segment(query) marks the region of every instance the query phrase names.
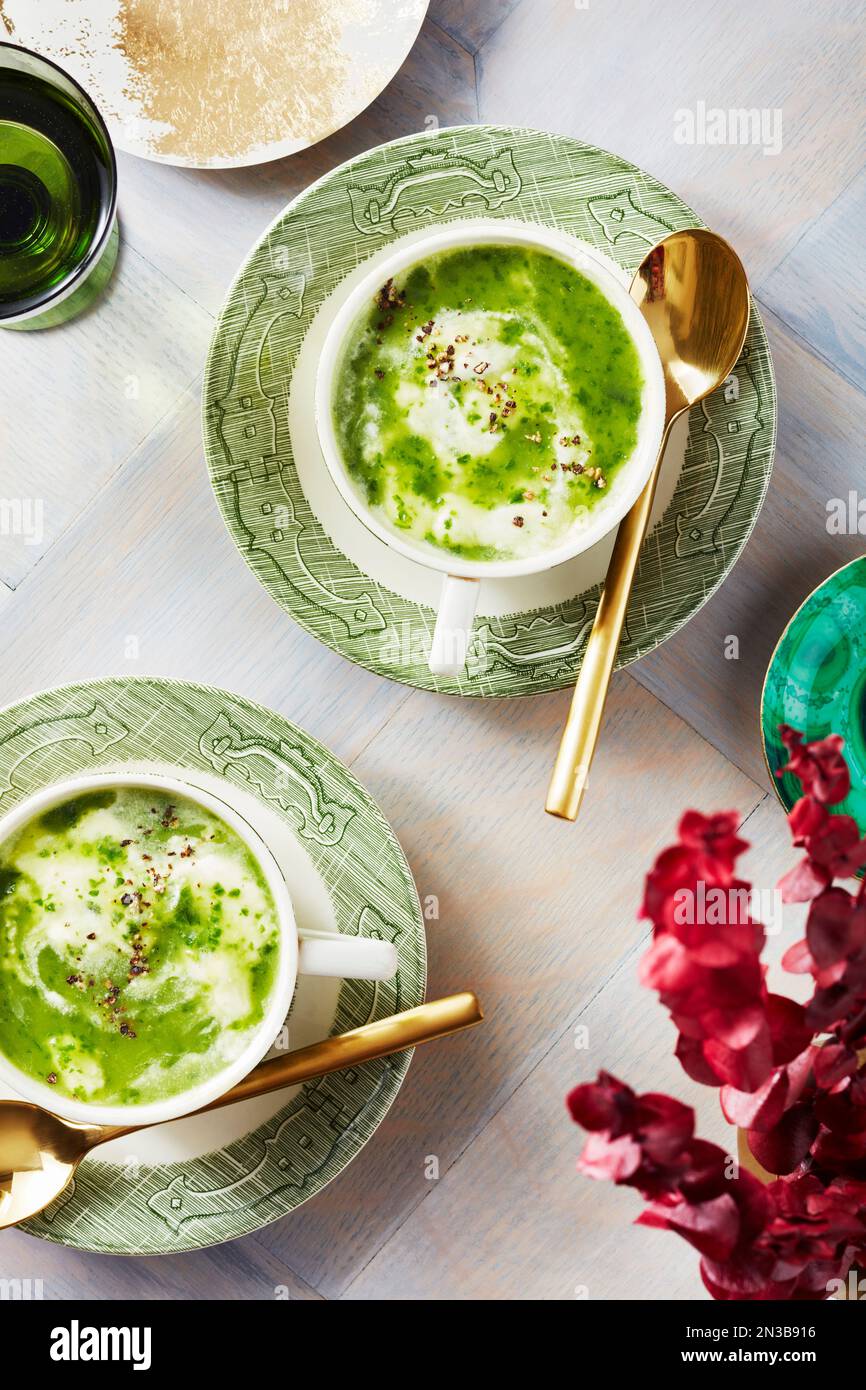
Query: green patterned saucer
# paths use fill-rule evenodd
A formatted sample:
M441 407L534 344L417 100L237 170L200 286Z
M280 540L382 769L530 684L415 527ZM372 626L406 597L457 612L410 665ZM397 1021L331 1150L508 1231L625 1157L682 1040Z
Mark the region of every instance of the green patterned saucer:
M856 819L862 833L866 835L866 557L851 561L830 576L810 594L791 619L780 640L769 665L762 696L761 729L765 755L773 786L787 811L802 794L799 780L791 775L775 776L789 758L779 738L778 727L783 722L803 732L810 741L835 733L843 737L853 788L839 808Z
M523 580L485 581L466 670L459 678L434 678L426 667L440 576L393 553L352 516L328 477L316 437L312 400L316 361L329 323L350 289L398 238L420 238L434 225L480 216L545 224L576 237L626 284L649 245L700 220L673 192L620 158L565 136L509 127L477 126L426 132L381 146L334 170L306 190L278 216L242 267L218 320L207 364L204 395L204 439L211 479L225 522L244 558L273 598L305 628L358 665L416 686L465 695L496 696L540 693L572 683L591 627L612 544L612 536L570 564ZM776 407L772 369L763 326L755 307L743 354L729 380L682 423L669 444L651 533L643 551L619 658L621 666L652 650L693 616L730 571L754 524L768 484L774 450Z
M425 987L425 938L416 889L403 853L379 809L346 768L320 744L278 715L232 693L184 682L141 678L88 682L41 693L0 711L0 814L50 782L88 771L111 769L181 771L190 784L226 795L268 844L287 876L299 926L388 939L397 946L399 966L396 978L383 984L300 978L283 1042L294 1048L421 1003ZM392 1104L412 1057L407 1052L276 1094L131 1135L100 1148L100 1158L87 1158L67 1192L23 1229L51 1241L106 1254L157 1254L196 1249L247 1234L292 1211L339 1174L370 1138Z

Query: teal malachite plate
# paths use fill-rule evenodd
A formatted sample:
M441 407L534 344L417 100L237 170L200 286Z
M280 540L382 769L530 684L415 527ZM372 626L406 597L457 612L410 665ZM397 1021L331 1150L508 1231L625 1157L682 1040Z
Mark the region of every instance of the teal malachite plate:
M297 197L269 227L237 275L217 322L205 373L203 427L210 478L227 527L244 559L274 599L305 629L358 665L417 687L470 696L528 695L570 685L579 669L610 554L612 538L544 576L498 582L485 580L465 672L458 678L435 678L426 667L440 576L396 555L353 518L328 477L314 430L313 401L316 362L329 321L352 286L397 238L418 238L435 226L480 216L544 224L576 238L626 284L650 247L672 230L702 224L689 207L657 180L616 156L572 138L528 129L484 125L427 131L370 150L327 174ZM732 376L690 415L669 443L650 535L644 545L619 657L622 666L653 650L694 615L730 571L755 523L768 484L774 450L776 411L774 380L764 328L754 303L747 342Z
M423 921L412 875L394 835L375 803L338 759L314 739L272 711L220 689L157 678L118 678L72 685L37 694L0 711L0 814L49 783L96 770L177 770L190 784L226 794L265 839L286 875L300 926L393 940L400 960L396 979L383 983L299 979L284 1042L292 1049L421 1003L427 974ZM139 1132L105 1145L83 1164L62 1197L21 1228L47 1240L97 1252L133 1255L172 1253L204 1247L250 1233L294 1210L338 1175L372 1136L397 1094L412 1055L406 1051L281 1093Z
M787 724L803 732L808 741L838 733L844 740L846 757L851 773L851 792L838 809L854 817L862 834L866 834L866 557L853 560L832 574L806 598L787 626L772 657L765 680L761 708L761 732L771 783L787 811L803 793L799 779L790 774L776 775L789 759L779 736L779 724Z

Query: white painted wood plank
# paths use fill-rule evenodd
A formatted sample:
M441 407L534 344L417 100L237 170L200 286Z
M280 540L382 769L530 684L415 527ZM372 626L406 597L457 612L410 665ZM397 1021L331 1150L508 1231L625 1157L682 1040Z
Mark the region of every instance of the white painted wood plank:
M672 1055L677 1033L655 995L638 984L637 966L648 940L634 934L632 951L594 997L585 1000L576 989L564 1026L547 1052L476 1139L436 1181L429 1182L409 1218L341 1295L350 1299L638 1300L705 1299L695 1250L672 1234L632 1226L643 1205L637 1193L576 1174L575 1163L586 1136L567 1115L564 1102L569 1089L605 1068L638 1090L668 1092L696 1109L698 1135L735 1152L734 1133L721 1116L717 1091L689 1081ZM746 820L743 834L754 846L745 859L744 876L769 889L795 860L781 808L769 794ZM769 985L798 995L804 982L784 975L778 964L782 952L802 935L802 909L787 909L782 931L769 937L767 957L774 962ZM686 799L707 811L728 806L732 790L710 776L707 788L691 777ZM679 788L669 786L663 804L668 821L681 809ZM627 891L619 865L610 861L611 877ZM635 856L647 870L650 860L635 843ZM736 787L733 804L745 805Z
M794 329L808 344L861 391L866 391L866 264L866 172L857 177L800 240L762 286L761 297L787 325Z
M0 618L4 633L0 703L65 679L150 672L223 684L283 711L352 762L396 826L424 893L439 897L439 920L430 923L431 994L474 985L490 1011L482 1031L418 1053L393 1113L348 1171L309 1206L253 1238L189 1256L124 1261L48 1247L14 1232L0 1237L0 1277L45 1277L47 1297L271 1297L278 1284L305 1298L312 1287L354 1298L569 1297L584 1283L593 1297L701 1296L693 1254L672 1236L631 1228L635 1196L592 1184L572 1172L581 1139L562 1108L567 1088L602 1064L640 1085L687 1091L671 1061L672 1027L633 974L644 929L633 919L643 872L686 804L755 806L761 791L663 705L668 705L763 786L756 720L758 691L768 653L791 610L822 575L863 549L860 537L828 538L824 504L860 479L863 415L854 306L845 296L860 245L850 231L861 210L862 41L852 0L827 13L801 0L788 5L683 7L664 0L648 15L636 0L610 0L586 9L558 0L436 0L418 46L390 88L354 125L301 156L259 169L196 174L121 158L121 212L128 245L112 295L86 320L46 334L0 336L4 397L0 497L39 487L47 505L45 545L0 536ZM608 724L580 825L560 827L542 814L543 791L568 695L513 702L453 702L380 681L319 646L272 603L243 564L221 524L201 457L196 390L184 391L200 367L213 315L242 256L289 197L335 164L388 137L476 118L472 56L478 46L483 118L558 128L625 154L660 176L739 245L763 294L803 341L769 318L781 398L780 456L766 511L738 569L709 606L682 634L614 683ZM673 112L701 100L721 106L782 106L784 147L779 157L751 148L676 145ZM748 822L761 848L760 884L768 887L790 861L782 810L768 797ZM723 1138L713 1094L694 1089L708 1137ZM590 1054L574 1053L571 1030L576 1019L590 1022ZM722 639L740 634L740 662L724 662ZM140 376L139 398L117 400L127 377ZM424 1176L429 1154L440 1158L439 1183ZM788 922L773 956L798 933Z
M55 329L0 333L0 373L3 407L0 428L0 497L31 506L33 523L18 534L0 533L0 577L8 585L17 586L175 402L200 370L212 327L210 316L133 250L123 246L109 291L84 316ZM119 532L134 524L134 518L116 518Z
M432 0L428 16L471 53L476 54L489 40L496 29L515 9L522 0Z
M779 428L776 460L767 499L753 534L732 573L709 603L681 632L631 669L636 679L673 708L716 747L763 786L767 784L759 733L760 698L766 669L778 639L797 606L831 572L864 552L864 537L857 534L830 534L827 529L827 502L833 498L847 499L850 488L862 487L866 398L765 312L775 366L779 404ZM738 658L728 659L732 636L738 641Z
M591 1079L601 1065L640 1090L676 1090L680 1084L671 1049L670 1025L651 997L642 998L634 982L638 952L585 1010L575 1009L573 1027L586 1027L589 1050L575 1052L573 1028L568 1028L453 1168L428 1187L428 1193L402 1227L342 1295L347 1299L574 1300L702 1298L696 1254L670 1234L633 1227L642 1205L638 1194L582 1178L574 1168L585 1138L566 1113L565 1096L578 1080ZM709 1091L700 1096L700 1134L717 1142L726 1137Z
M107 1299L135 1302L153 1300L203 1300L314 1301L320 1297L251 1237L193 1253L144 1259L108 1256L66 1249L12 1230L0 1235L0 1278L29 1280L31 1293L35 1290L44 1301Z
M424 1165L433 1154L443 1175L597 994L604 1012L608 981L646 933L635 917L643 874L685 805L738 805L749 811L764 794L624 674L613 685L608 725L578 826L553 820L543 812L544 791L564 706L560 695L525 700L457 703L415 692L353 765L391 820L409 856L421 895L437 897L440 917L428 923L431 997L462 988L476 988L488 1015L473 1033L419 1051L391 1115L339 1182L284 1221L262 1232L259 1239L327 1297L338 1295L431 1189ZM552 1099L554 1122L537 1135L540 1151L556 1153L561 1100ZM446 1241L437 1251L431 1279L444 1288L451 1264ZM486 1223L501 1206L491 1184L472 1222ZM521 1181L519 1146L502 1157L504 1181ZM640 1052L653 1041L637 1018L629 1028L629 1047ZM534 1259L543 1257L545 1231L540 1212Z
M0 669L0 704L60 682L110 675L169 675L235 689L282 712L334 747L345 760L356 756L376 730L407 697L407 689L363 673L304 633L268 596L245 565L223 525L209 482L201 451L198 391L186 393L182 404L150 437L102 492L71 533L58 542L20 588L3 605L4 659Z

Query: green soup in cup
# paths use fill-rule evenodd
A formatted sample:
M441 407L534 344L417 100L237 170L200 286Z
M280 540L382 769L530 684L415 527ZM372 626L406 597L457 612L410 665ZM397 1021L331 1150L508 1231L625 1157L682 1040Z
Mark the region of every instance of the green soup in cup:
M540 225L488 218L460 220L378 250L364 274L338 290L316 369L315 414L323 461L338 492L360 523L400 557L444 574L428 660L433 675L459 676L464 668L481 584L487 580L517 580L569 562L612 532L640 494L656 459L664 423L665 383L653 337L620 274L572 237Z
M0 1052L23 1072L53 1087L57 1094L88 1103L141 1104L166 1099L205 1081L238 1057L259 1026L274 986L279 950L279 927L273 895L252 853L230 826L203 806L144 788L121 787L81 793L35 817L0 847Z
M411 538L471 561L511 560L546 552L586 521L635 449L642 404L643 374L639 354L619 312L591 279L560 257L530 245L481 245L442 250L383 283L350 334L338 369L333 406L337 437L349 474L381 521Z
M227 783L224 798L163 774L96 774L44 789L0 819L0 1077L19 1095L75 1121L103 1124L157 1124L203 1107L240 1081L267 1053L282 1027L299 974L378 980L394 976L397 952L389 941L298 928L283 871L253 825L229 803L238 793Z

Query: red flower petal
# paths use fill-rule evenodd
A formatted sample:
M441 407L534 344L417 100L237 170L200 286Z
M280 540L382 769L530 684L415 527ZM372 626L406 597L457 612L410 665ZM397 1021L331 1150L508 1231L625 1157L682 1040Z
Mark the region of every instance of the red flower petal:
M805 1007L788 998L774 994L767 994L765 1002L765 1007L771 1035L774 1066L780 1066L786 1064L802 1053L812 1040L813 1032L805 1020Z
M701 1278L713 1298L718 1301L745 1301L782 1300L790 1298L796 1286L796 1280L792 1279L785 1284L775 1284L764 1274L761 1266L751 1262L723 1264L702 1260L700 1267Z
M730 1190L731 1176L737 1169L733 1158L717 1145L698 1139L693 1139L687 1149L688 1167L678 1180L678 1189L687 1200L693 1203L705 1201Z
M708 1062L712 1066L721 1082L741 1092L756 1092L765 1084L772 1069L772 1047L768 1028L765 1024L759 1034L749 1046L741 1049L731 1049L711 1037L704 1042L704 1052Z
M815 969L814 961L808 948L808 943L804 939L788 949L782 959L782 966L787 972L797 974L813 974Z
M851 894L841 887L830 887L812 901L807 919L806 938L811 955L818 966L824 968L835 964L852 953L858 943L858 936L862 934L862 925L866 920L866 915L859 911Z
M789 760L784 771L790 771L800 778L804 789L822 803L836 804L844 799L850 791L850 774L842 753L844 742L840 736L832 735L822 740L803 745L801 733L784 725L780 727L780 735L789 753Z
M679 838L684 845L701 851L711 859L719 860L732 870L737 857L748 848L748 842L738 838L735 833L741 818L737 811L720 812L708 817L692 809L683 815L678 828Z
M721 1091L721 1101L723 1112L730 1123L746 1129L758 1128L767 1131L778 1122L783 1112L788 1091L787 1071L783 1068L772 1073L756 1091L749 1093L726 1086Z
M719 1078L707 1060L704 1054L703 1041L687 1037L681 1033L675 1050L675 1054L687 1075L696 1082L704 1085L717 1086L719 1082Z
M784 903L809 902L829 885L832 877L827 870L814 865L810 859L804 858L779 880L778 886Z
M754 1156L763 1167L773 1174L788 1174L793 1172L807 1156L818 1130L818 1124L812 1105L806 1102L801 1102L785 1112L771 1129L750 1128L748 1132L749 1146Z
M578 1171L591 1178L623 1183L637 1171L641 1163L641 1147L631 1136L625 1135L611 1141L598 1133L591 1133L577 1164Z
M822 865L834 877L845 877L855 873L866 861L866 841L861 841L857 824L852 817L836 813L828 817L824 826L816 833L805 838L804 845L807 854L814 864Z
M660 1202L652 1203L637 1219L636 1224L675 1231L702 1253L713 1260L720 1261L727 1259L736 1247L740 1229L739 1212L731 1194L723 1194L709 1201L697 1204L681 1201L672 1207Z
M841 1081L855 1073L858 1066L857 1054L844 1044L830 1044L816 1050L814 1061L814 1068L816 1083L822 1090L831 1090Z
M786 1097L786 1106L790 1106L797 1102L810 1080L812 1073L816 1054L819 1050L814 1044L810 1044L799 1056L791 1060L785 1067L788 1080L788 1093Z
M802 846L808 837L818 834L827 824L830 814L823 805L811 796L806 795L800 798L793 806L787 817L792 834L793 844Z
M602 1070L595 1083L588 1083L575 1087L567 1098L567 1105L575 1122L590 1131L609 1131L617 1135L630 1128L630 1122L636 1111L636 1095L630 1088Z
M769 1037L764 1010L756 1003L749 1007L734 1011L726 1009L710 1010L702 1015L702 1023L712 1037L726 1047L736 1051L748 1048L765 1032Z
M800 732L783 727L789 770L801 778L805 792L789 814L791 834L805 856L781 881L784 900L810 903L805 939L785 952L784 968L814 978L814 996L806 1007L768 991L761 959L765 929L751 918L750 886L735 877L735 865L747 844L737 836L737 812L708 816L689 810L680 821L678 843L661 852L647 878L642 913L653 922L653 941L641 964L642 982L657 990L679 1033L676 1054L687 1073L699 1083L720 1085L724 1112L732 1122L747 1128L753 1153L766 1168L783 1176L765 1187L746 1171L733 1176L730 1157L719 1147L694 1138L694 1111L665 1095L639 1095L603 1072L593 1084L575 1088L568 1100L571 1114L591 1132L579 1165L582 1172L634 1187L650 1202L640 1223L676 1231L701 1251L703 1281L715 1298L816 1300L826 1297L827 1282L866 1260L866 1066L858 1067L857 1053L866 1043L866 886L853 895L832 884L866 864L866 846L852 817L827 811L847 794L850 781L837 737L806 745ZM814 1042L816 1032L833 1034L823 1049Z

